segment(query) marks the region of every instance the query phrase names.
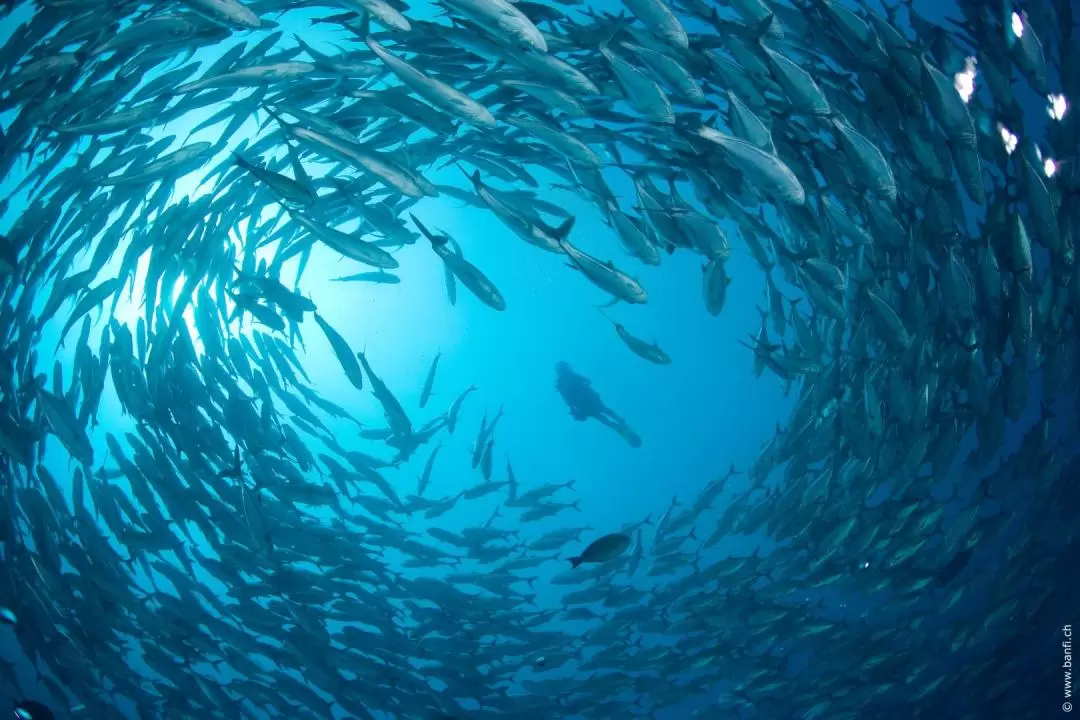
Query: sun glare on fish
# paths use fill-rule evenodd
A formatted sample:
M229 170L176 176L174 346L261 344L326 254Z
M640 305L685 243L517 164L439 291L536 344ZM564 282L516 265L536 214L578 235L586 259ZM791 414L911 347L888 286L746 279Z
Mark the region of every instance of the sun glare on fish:
M1019 13L1013 12L1011 16L1011 29L1014 36L1018 39L1022 37L1025 29L1023 20Z
M1043 166L1046 177L1050 178L1054 176L1056 172L1058 167L1056 161L1051 158L1046 158L1044 161Z
M1008 128L1001 124L998 125L1001 138L1006 150L1007 154L1011 155L1016 149L1018 145L1018 139L1016 135L1011 132Z
M975 57L970 56L965 59L965 65L964 69L954 75L954 86L966 105L975 91L975 81L977 61Z
M1064 94L1050 94L1048 97L1049 106L1048 107L1048 114L1054 120L1061 121L1068 110L1068 104Z

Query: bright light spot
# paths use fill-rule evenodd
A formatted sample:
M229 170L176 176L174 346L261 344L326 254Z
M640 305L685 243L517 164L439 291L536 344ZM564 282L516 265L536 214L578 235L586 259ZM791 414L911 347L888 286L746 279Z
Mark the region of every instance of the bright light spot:
M197 353L203 353L204 349L196 326L193 306L196 301L196 297L192 297L182 316L188 332ZM187 282L186 274L180 273L177 278L174 284L171 298L170 309L175 307L180 304L184 289Z
M1019 13L1013 12L1011 18L1011 29L1016 38L1022 38L1024 31L1024 23Z
M976 67L977 63L976 58L970 56L965 59L965 65L964 69L954 75L954 87L957 91L966 105L975 91L975 85Z
M1052 94L1047 97L1049 102L1048 113L1051 118L1059 121L1063 119L1068 109L1068 104L1063 94Z
M864 562L862 568L865 569L869 567L869 562Z
M1018 145L1018 137L1003 125L999 124L998 126L1002 141L1008 154L1011 155L1016 149Z
M173 307L178 304L187 280L186 276L182 273L178 275L175 281L171 298L171 303Z
M1051 158L1046 158L1044 162L1044 172L1047 178L1053 177L1057 170L1057 163Z

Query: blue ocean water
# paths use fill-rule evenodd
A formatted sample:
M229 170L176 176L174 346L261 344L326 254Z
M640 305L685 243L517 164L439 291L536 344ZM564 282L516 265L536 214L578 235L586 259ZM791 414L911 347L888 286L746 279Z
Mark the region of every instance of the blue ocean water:
M649 304L603 310L639 337L657 341L673 359L672 366L655 366L626 351L599 307L609 299L577 273L568 272L562 257L528 248L488 211L461 207L446 197L420 201L411 211L458 241L466 257L479 264L504 294L508 310L496 314L459 287L456 305L448 303L442 263L423 241L398 250L400 285L337 283L332 278L360 270L317 246L300 285L318 307L321 316L367 357L419 425L432 418L470 384L479 388L465 403L457 433L445 438L430 492L437 497L452 496L479 482L477 472L469 470L472 441L481 419L503 411L495 440L495 475L503 479L509 464L522 488L573 480L579 509L521 530L535 535L560 526L587 526L595 536L647 518L657 521L674 499L687 503L731 466L745 470L790 414L796 395L772 374L752 376L753 355L738 344L759 329L765 276L739 243L726 265L733 282L722 315L709 316L702 300L702 260L696 255L675 252L656 268L635 264L633 273L649 291ZM1004 645L990 645L994 659L1028 673L1016 686L1052 712L1058 674L1049 631L1073 619L1063 607ZM310 320L303 325L303 364L315 387L370 427L383 426L382 411L371 394L352 389L324 336ZM575 422L555 388L555 365L562 360L593 381L593 386L644 440L636 450L598 422ZM572 192L546 191L541 195L578 217L572 237L579 248L603 258L620 259L611 232L595 209ZM106 431L120 436L133 425L107 386L93 437L96 465L107 461ZM12 631L0 627L2 655L14 661L25 695L60 705L36 679L32 662L20 652ZM40 372L49 373L57 360L70 379L78 325L55 354L60 326L53 322L38 339ZM301 10L281 16L279 30L299 36L317 49L333 52L333 38L308 22L320 12ZM440 521L440 527L458 529L480 525L498 510L498 496L460 504ZM176 135L176 144L216 138L217 126L189 136L189 131L219 108L207 108L152 130L154 136ZM723 687L656 715L661 720L736 716L710 714ZM0 183L0 196L12 198L0 230L6 233L22 212L15 191L27 170L22 162ZM1037 375L1025 418L1010 426L1004 454L1012 451L1040 415ZM393 472L394 484L411 492L427 457L426 448ZM870 599L839 598L831 611L838 617L863 618L874 610ZM58 479L71 478L69 458L62 446L51 441L44 463ZM546 582L560 567L545 568L535 583L538 607L557 605L560 590ZM349 422L327 420L341 444L374 453ZM718 556L750 554L761 537L728 538L711 551ZM432 400L426 411L416 410L425 374L437 353L441 356ZM133 325L143 311L141 290L119 302L115 317ZM196 199L206 192L201 169L177 182L177 195ZM235 45L262 35L241 34L194 55L209 64ZM957 15L950 2L919 2L914 7L935 22ZM1043 99L1022 97L1030 131L1045 126ZM768 718L807 717L805 708L768 707L737 716ZM18 32L34 6L22 5L0 27L0 39ZM925 627L911 632L913 644L950 620L929 611ZM462 185L461 175L453 166L427 174L433 182ZM820 655L793 659L786 672L797 673L805 663L830 663L827 646ZM626 177L614 172L610 183L618 196L632 199L633 189ZM972 578L994 572L989 549L969 571ZM231 146L257 134L259 121L251 120L234 136ZM964 673L970 659L925 657ZM597 12L619 12L619 3L587 2ZM135 572L143 589L153 589L141 567ZM589 673L569 673L569 682L588 682ZM987 701L985 718L999 718L995 703ZM287 265L281 280L289 285L296 265ZM534 674L524 669L515 680L526 684ZM150 672L133 652L131 666ZM678 637L666 636L647 642L678 643ZM1007 543L1007 539L987 538L988 547ZM542 186L558 179L539 173ZM188 328L201 351L192 318ZM798 289L782 286L782 292L795 297ZM1063 586L1075 589L1075 580L1062 578ZM888 648L866 648L869 657ZM872 710L865 717L887 717ZM722 513L726 494L716 504ZM952 478L936 478L945 487Z

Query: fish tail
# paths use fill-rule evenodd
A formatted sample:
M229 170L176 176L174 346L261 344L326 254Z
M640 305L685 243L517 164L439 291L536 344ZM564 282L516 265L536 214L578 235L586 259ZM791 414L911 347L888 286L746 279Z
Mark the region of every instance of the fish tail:
M463 168L460 164L455 161L454 164L470 181L473 185L478 187L482 185L482 179L478 169L474 169L473 173L471 174Z
M752 33L754 38L758 43L762 43L764 39L769 33L775 21L775 14L770 12L752 28Z
M576 221L576 216L570 216L553 230L553 237L558 241L561 246L569 235L573 228Z
M736 342L751 350L757 352L758 348L740 339L737 339Z
M607 314L605 306L595 306L599 313L607 320L613 325L617 326L620 325Z
M229 317L229 321L230 323L237 319L239 315L241 318L241 324L242 322L242 313L243 311L240 305L234 301L234 306L232 312Z
M626 17L625 11L620 11L619 15L612 17L613 22L610 28L601 36L597 46L602 49L606 49L615 38L622 32L624 28L630 24L631 20Z
M253 165L249 162L241 155L237 152L235 150L232 154L234 159L234 163L238 166L245 170L249 170L253 169ZM276 115L274 119L278 119Z
M1057 412L1053 410L1050 404L1046 403L1045 399L1041 401L1041 410L1044 418L1053 418L1057 416Z
M98 43L94 42L90 42L77 49L73 53L77 63L81 66L85 64L93 58L93 51Z
M569 558L570 563L571 561L572 568L578 568L582 563L584 559L580 556L576 556Z
M425 237L430 241L433 246L442 246L447 243L447 239L446 235L440 236L434 234L412 213L410 213L410 217L416 226Z
M274 120L283 128L288 128L287 124L282 119L279 113L264 102L260 102L259 106Z

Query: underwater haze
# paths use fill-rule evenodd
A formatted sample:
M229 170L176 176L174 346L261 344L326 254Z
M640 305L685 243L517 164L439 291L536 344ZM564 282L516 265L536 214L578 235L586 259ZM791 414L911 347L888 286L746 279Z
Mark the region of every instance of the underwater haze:
M1071 0L862 3L837 0L164 0L43 0L0 3L0 711L16 718L506 720L763 720L1040 719L1071 713L1071 623L1077 620L1078 484L1080 153L1080 13Z

